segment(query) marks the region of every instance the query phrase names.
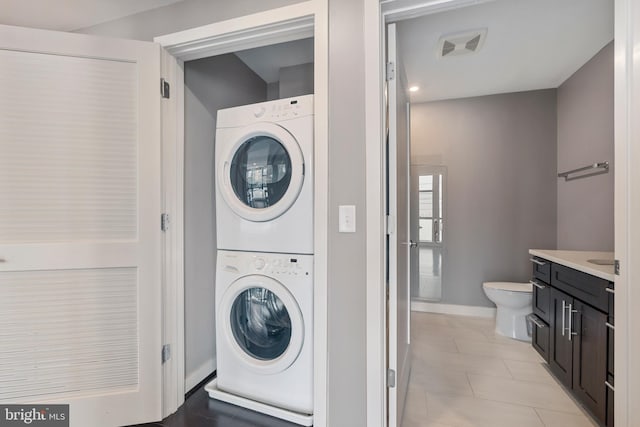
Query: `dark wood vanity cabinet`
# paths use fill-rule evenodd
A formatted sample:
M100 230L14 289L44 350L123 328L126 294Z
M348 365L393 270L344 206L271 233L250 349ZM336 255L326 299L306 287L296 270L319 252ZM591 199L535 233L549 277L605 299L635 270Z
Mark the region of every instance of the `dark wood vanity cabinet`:
M602 426L613 427L613 338L614 334L613 313L613 283L545 260L550 266L550 283L544 283L535 272L544 266L534 262L534 273L532 281L534 288L532 321L533 325L532 345L545 359L549 364L549 368L559 381L564 384L595 418ZM539 263L544 260L536 259Z

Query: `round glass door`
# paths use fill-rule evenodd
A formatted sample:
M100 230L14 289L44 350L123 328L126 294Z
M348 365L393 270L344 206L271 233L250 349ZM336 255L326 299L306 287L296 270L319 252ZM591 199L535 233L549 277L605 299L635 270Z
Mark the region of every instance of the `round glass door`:
M304 340L304 323L300 309L295 299L285 286L275 279L260 275L248 275L240 278L231 284L224 293L218 307L217 320L227 343L233 351L233 357L241 361L247 366L261 373L277 373L287 369L296 359L301 351Z
M282 355L288 347L291 339L291 330L292 326L289 314L281 299L272 292L263 288L254 287L245 290L238 295L232 305L230 323L232 332L238 346L249 355L259 360L268 361L276 359Z
M218 188L228 206L237 214L247 220L259 222L272 220L286 212L295 202L302 188L304 180L304 160L298 143L288 131L280 126L272 123L258 123L238 130L234 137L235 143L228 145L228 150L221 153L217 170Z
M287 191L291 180L291 159L283 145L274 138L267 136L257 136L247 140L236 151L230 164L230 177L231 185L237 198L247 206L256 209L263 209L274 205L280 201Z

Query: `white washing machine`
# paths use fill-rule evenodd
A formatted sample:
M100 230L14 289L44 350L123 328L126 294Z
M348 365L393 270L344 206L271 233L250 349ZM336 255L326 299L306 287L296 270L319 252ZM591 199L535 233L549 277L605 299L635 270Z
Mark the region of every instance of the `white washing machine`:
M216 137L216 216L218 249L230 250L309 254L313 252L313 94L299 97L237 107L218 111Z
M298 414L310 415L313 411L313 256L229 251L218 251L217 264L216 305L217 390ZM244 405L255 410L261 410L261 406ZM262 411L277 416L281 414L268 411ZM222 399L237 404L235 400ZM294 418L287 418L292 421L299 422Z

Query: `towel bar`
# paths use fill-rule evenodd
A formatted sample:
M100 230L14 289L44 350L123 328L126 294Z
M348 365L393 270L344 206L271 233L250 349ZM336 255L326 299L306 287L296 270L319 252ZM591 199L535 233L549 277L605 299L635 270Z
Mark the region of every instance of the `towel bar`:
M607 173L609 170L609 162L605 161L606 162L595 163L591 165L561 173L557 174L559 178L565 178L565 181L568 181L587 177ZM582 172L589 171L592 170L596 170L593 172L587 173L576 176L571 176L569 175Z

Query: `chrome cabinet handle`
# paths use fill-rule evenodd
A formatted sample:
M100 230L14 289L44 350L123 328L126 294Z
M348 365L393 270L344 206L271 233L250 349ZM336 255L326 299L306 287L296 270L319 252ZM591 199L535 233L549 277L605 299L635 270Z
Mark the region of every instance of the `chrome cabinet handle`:
M547 326L543 323L540 323L537 319L537 318L532 316L530 319L537 327L542 329L543 328Z
M566 331L565 323L566 305L565 301L563 299L562 302L562 324L561 335L564 336L565 336L565 329Z
M615 326L608 322L605 322L605 326L610 329L613 330L615 330Z
M615 392L615 389L613 385L612 385L607 381L605 381L605 386L611 390L611 391Z
M544 285L542 285L532 280L528 282L533 285L539 289L544 289L547 287Z
M545 262L542 262L534 258L530 258L530 261L540 266L542 266L546 264Z
M573 314L578 312L577 310L573 310L572 304L568 305L569 318L568 337L569 341L572 341L572 336L577 335L579 334L577 332L573 332L572 328L572 324Z
M612 288L605 288L605 291L612 294L615 294L615 290Z

